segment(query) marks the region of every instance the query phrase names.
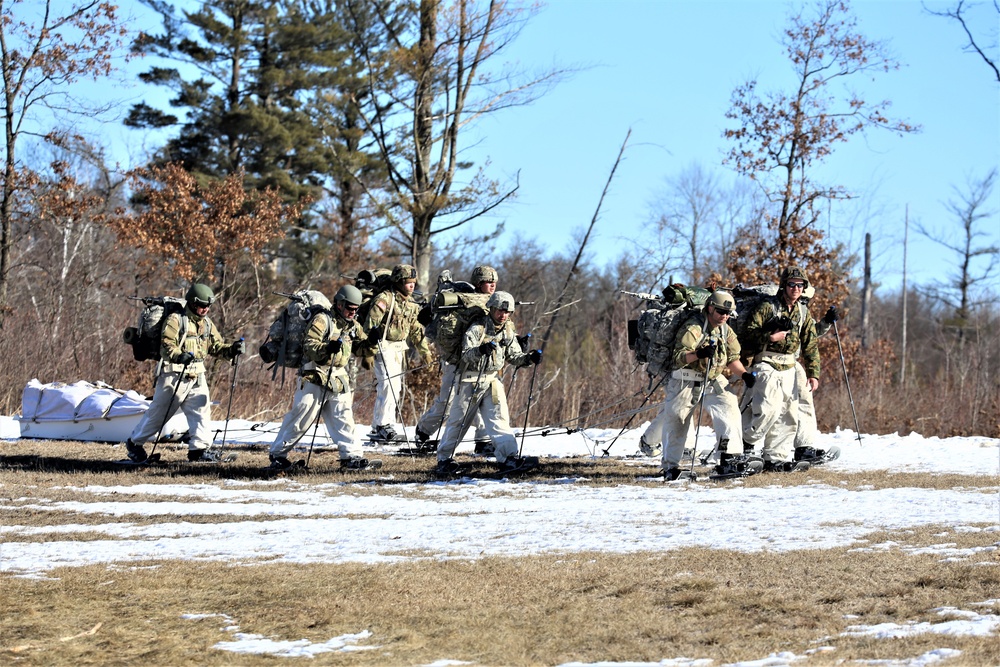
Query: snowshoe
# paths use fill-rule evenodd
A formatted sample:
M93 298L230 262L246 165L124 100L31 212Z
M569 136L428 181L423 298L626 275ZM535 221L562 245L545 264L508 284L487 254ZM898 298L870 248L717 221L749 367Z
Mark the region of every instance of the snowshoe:
M676 466L672 466L662 470L662 472L665 482L680 481L697 481L697 474L688 470L683 470Z
M131 457L111 462L117 465L136 467L143 467L153 465L159 463L161 459L161 453L156 452L148 456L144 456L143 460L134 460Z
M352 457L340 460L340 470L346 472L369 471L376 470L382 467L382 461L378 459L369 459L357 456Z
M432 473L438 476L456 476L464 474L465 472L469 470L469 466L460 463L451 458L439 460Z
M400 455L423 456L432 455L436 454L439 439L429 439L424 441L418 441L407 447L401 447L395 452Z
M231 453L223 455L220 451L209 449L189 449L187 455L188 462L197 463L220 463L233 461L237 458L237 454Z
M838 446L832 446L826 450L809 447L796 447L794 455L794 461L804 461L811 465L819 465L839 458L841 451Z
M810 464L805 461L763 461L763 472L796 472L805 471L810 468Z
M305 460L301 460L291 461L285 457L276 457L272 455L270 457L270 465L264 468L264 472L278 474L282 473L298 471L307 469Z
M736 456L726 454L717 466L714 467L713 472L709 475L709 479L714 480L722 480L746 477L759 473L764 469L764 463L759 459L743 456Z
M499 465L499 472L504 475L519 475L536 469L540 467L540 463L538 457L528 456L530 457L510 456Z

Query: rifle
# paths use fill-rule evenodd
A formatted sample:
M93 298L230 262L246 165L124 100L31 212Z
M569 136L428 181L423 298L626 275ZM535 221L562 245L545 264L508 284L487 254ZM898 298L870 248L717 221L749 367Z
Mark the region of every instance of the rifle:
M625 290L618 290L618 292L623 294L627 296L630 296L644 300L651 301L663 302L663 298L664 297L648 293L633 292Z

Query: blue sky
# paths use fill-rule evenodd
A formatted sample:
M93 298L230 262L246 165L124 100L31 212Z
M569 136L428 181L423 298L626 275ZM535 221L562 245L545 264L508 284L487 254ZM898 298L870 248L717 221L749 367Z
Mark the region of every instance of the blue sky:
M534 237L555 248L577 248L570 236L588 225L620 146L631 127L630 145L603 206L594 241L589 245L595 262L611 261L630 247L627 239L642 238L641 229L666 181L694 162L728 180L733 173L721 163L729 144L721 137L733 88L756 75L765 87L789 86L791 71L777 38L786 23L788 4L781 2L611 2L557 0L549 3L524 31L508 57L523 62L592 65L530 107L502 113L484 125L479 153L488 154L495 168L506 174L521 170L518 202L505 211L506 230ZM901 283L903 226L907 204L911 223L908 269L910 284L941 279L946 273L942 251L913 232L912 222L944 227L950 220L943 205L970 176L981 178L1000 158L1000 88L979 58L962 52L963 37L957 25L925 13L918 2L861 2L853 3L861 31L871 39L886 40L903 68L857 84L873 99L891 99L895 115L922 126L922 133L901 137L877 133L839 146L823 168L825 182L842 184L859 197L854 203L833 205L828 223L833 236L860 250L865 232L872 232L876 280L891 288ZM1000 192L993 192L992 242L1000 246Z
M694 163L726 180L733 173L721 163L729 144L721 136L733 88L755 76L765 88L788 87L792 74L778 39L787 22L788 2L765 2L552 0L528 24L505 58L532 69L555 65L581 67L579 72L530 106L506 110L484 120L467 135L467 156L479 162L489 159L491 172L500 178L521 171L517 201L498 211L507 231L499 245L510 246L518 235L536 239L551 249L576 252L575 236L588 225L621 144L631 128L629 147L602 208L588 257L597 264L612 262L643 238L643 227L666 181ZM872 232L875 278L887 289L897 288L902 278L903 221L908 207L910 220L909 283L943 280L949 268L949 257L912 229L917 221L933 228L954 229L944 205L971 178L981 178L1000 159L1000 88L978 56L962 52L964 36L957 24L928 14L916 0L861 0L852 4L861 31L870 39L885 40L903 68L857 84L871 99L892 99L895 116L922 126L921 133L902 137L880 132L840 145L823 166L823 182L846 186L858 199L830 207L827 225L831 236L859 252L865 232ZM153 147L144 135L107 124L102 131L124 163ZM992 198L992 243L1000 245L1000 190ZM150 97L150 90L137 83L116 88L121 97ZM151 16L146 8L123 1L142 26ZM927 3L940 10L947 3Z

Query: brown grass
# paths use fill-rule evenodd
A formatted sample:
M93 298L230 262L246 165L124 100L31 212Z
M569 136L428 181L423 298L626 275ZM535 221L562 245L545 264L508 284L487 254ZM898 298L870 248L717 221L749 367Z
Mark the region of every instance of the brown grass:
M98 565L54 570L46 580L0 576L0 663L27 665L275 665L275 656L235 654L212 648L234 637L222 615L191 621L182 614L224 614L243 631L279 640L307 639L318 644L344 634L370 631L374 635L360 643L375 650L319 654L310 665L423 665L441 659L465 660L477 665L555 665L572 661L655 661L680 657L712 659L716 664L764 658L782 650L809 657L802 664L829 665L855 660L907 659L941 647L963 651L950 665L1000 665L996 637L925 635L893 640L841 635L850 625L946 621L935 610L944 606L1000 615L996 534L930 526L869 534L865 543L892 547L748 554L704 549L622 555L600 553L468 560L415 560L400 564L295 565L263 562L254 566L166 561L123 567ZM164 456L175 463L159 468L123 471L106 464L122 450L85 443L20 443L0 443L0 493L4 514L15 511L18 524L43 528L68 523L100 525L108 517L19 509L26 505L94 497L81 487L243 481L256 488L274 488L259 472L267 456L262 450L242 450L237 463L210 468L183 465L183 451L167 449ZM428 482L433 459L387 456L382 471L347 475L336 471L336 453L313 453L313 471L287 478L280 486L330 494L398 493L401 482ZM757 476L741 482L749 486L826 483L847 487L997 488L997 478L876 472L843 474L819 467L802 474ZM578 475L589 485L655 484L655 468L640 461L568 459L547 461L537 480ZM945 544L972 554L951 563L939 553ZM81 532L58 539L105 540L98 532ZM47 541L53 534L44 532L7 541ZM129 516L126 520L149 524L169 517ZM185 521L237 520L232 517L185 517ZM973 606L990 599L993 606Z

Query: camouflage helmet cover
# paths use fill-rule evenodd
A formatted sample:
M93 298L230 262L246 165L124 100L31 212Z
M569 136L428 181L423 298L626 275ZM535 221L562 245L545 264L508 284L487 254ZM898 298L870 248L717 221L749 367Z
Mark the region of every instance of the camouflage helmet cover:
M736 314L734 297L729 292L722 290L717 290L712 293L707 302L708 305L712 305L718 312L735 316Z
M417 274L414 266L406 264L398 264L392 270L390 280L394 283L401 284L410 280L416 280Z
M779 274L781 290L785 288L789 280L796 279L801 280L805 283L805 287L809 287L809 282L804 271L799 267L795 266L791 266L783 269Z
M363 300L363 296L360 290L356 287L352 285L345 285L340 288L335 296L334 302L345 302L351 305L360 306Z
M188 303L194 307L205 307L210 306L214 303L215 297L213 290L207 285L200 283L194 283L188 290L185 297Z
M470 282L476 286L483 282L490 282L494 283L498 282L498 272L492 267L484 265L475 267L472 273Z
M513 313L515 310L515 301L510 293L502 291L496 291L491 295L486 304L487 308L493 309L493 308Z

